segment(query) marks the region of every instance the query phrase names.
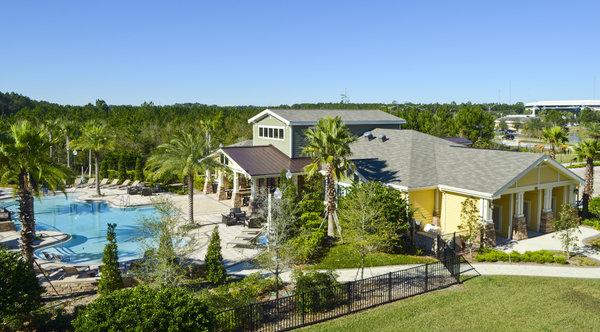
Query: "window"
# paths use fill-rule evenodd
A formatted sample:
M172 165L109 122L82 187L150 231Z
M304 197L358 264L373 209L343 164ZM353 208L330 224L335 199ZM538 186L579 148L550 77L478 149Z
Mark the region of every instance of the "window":
M284 140L285 136L284 135L284 128L279 127L263 126L259 126L258 129L258 134L259 138L264 138L273 139Z

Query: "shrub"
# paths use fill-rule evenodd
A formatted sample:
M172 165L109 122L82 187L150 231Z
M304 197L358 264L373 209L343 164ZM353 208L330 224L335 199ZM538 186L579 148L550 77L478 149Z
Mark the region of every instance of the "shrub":
M223 262L223 258L221 252L221 247L220 238L217 226L216 225L212 233L205 258L206 270L206 280L214 284L220 284L225 281L227 276L225 268Z
M317 228L313 230L307 230L296 237L290 240L292 250L295 261L299 263L304 263L312 261L322 256L325 250L325 246L326 232L322 229Z
M41 296L42 290L38 283L34 272L30 265L22 259L18 253L10 252L0 246L0 325L0 330L3 330L2 325L16 329L27 317L30 312L38 308L41 304Z
M565 254L546 250L531 251L527 251L524 253L520 253L516 251L508 253L494 249L481 249L475 256L475 260L479 262L531 262L543 264L548 263L567 264L567 259Z
M265 294L275 289L275 278L264 278L258 273L253 273L239 281L226 284L211 289L205 290L200 293L200 297L212 308L218 308L222 310L233 308L238 308L240 309L226 311L221 313L216 316L217 325L220 330L225 330L229 331L238 330L242 330L246 323L250 321L257 321L262 314L258 309L250 313L245 310L245 306L256 302Z
M341 299L341 284L336 280L337 276L331 271L326 272L310 271L309 272L295 271L293 277L296 287L296 295L298 300L299 310L306 313L314 312L329 309L340 303Z
M135 163L134 179L139 181L143 181L144 179L144 166L140 157L137 157Z
M98 285L98 292L101 294L107 294L118 289L123 288L123 281L119 270L118 253L118 249L116 241L116 234L115 232L116 224L110 222L108 225L106 238L108 242L105 246L103 254L102 265L100 266L101 276Z
M95 300L79 313L73 323L75 331L207 331L214 329L214 314L204 302L189 291L180 288L160 287L155 288L143 285L132 288L119 290Z
M597 230L600 230L600 219L586 219L581 222L585 225L589 226Z
M590 213L600 218L600 197L595 197L590 199L588 207Z

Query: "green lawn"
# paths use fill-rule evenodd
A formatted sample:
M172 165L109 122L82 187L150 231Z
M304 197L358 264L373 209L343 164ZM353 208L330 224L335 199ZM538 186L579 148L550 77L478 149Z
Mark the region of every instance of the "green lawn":
M591 331L600 328L600 280L557 278L486 276L468 280L462 285L399 301L306 328L306 330L323 331L456 331L467 330L471 331L522 330Z
M333 246L319 263L310 266L310 268L317 269L329 269L352 268L356 268L360 266L360 257L357 250L350 244L343 244ZM365 261L365 266L369 267L391 265L414 264L418 264L437 261L435 259L428 257L399 254L390 254L378 252L367 254Z

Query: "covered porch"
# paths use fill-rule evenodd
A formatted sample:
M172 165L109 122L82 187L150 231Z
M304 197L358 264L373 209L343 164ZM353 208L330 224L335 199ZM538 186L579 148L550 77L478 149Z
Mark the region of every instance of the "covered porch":
M290 158L274 147L269 145L267 146L232 147L224 147L218 151L223 170L219 171L217 177L217 197L219 201L231 200L233 207L251 206L256 197L262 193L272 193L278 187L280 178L282 173L291 178L297 186L302 187L304 180L304 167L310 163L310 158Z
M554 232L554 221L558 216L564 203L575 204L577 197L577 184L573 182L565 183L550 183L542 184L532 187L517 187L508 190L494 200L482 199L482 208L489 210L483 219L486 224L492 226L497 238L497 244L513 240L521 240L534 236Z

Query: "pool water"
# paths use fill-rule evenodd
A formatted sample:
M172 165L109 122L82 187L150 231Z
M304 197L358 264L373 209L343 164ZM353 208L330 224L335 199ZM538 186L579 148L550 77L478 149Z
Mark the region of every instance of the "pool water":
M89 201L79 201L70 196L58 195L54 196L47 196L41 199L35 199L34 206L36 222L36 230L51 230L71 234L71 239L66 242L36 250L36 256L43 257L42 251L62 255L69 263L78 264L100 264L106 240L107 223L116 223L116 235L118 247L119 260L124 261L141 257L143 249L138 240L146 234L138 221L142 218L153 217L157 215L155 209L150 206L123 208L113 208L105 202ZM15 211L19 208L13 205L8 209Z

